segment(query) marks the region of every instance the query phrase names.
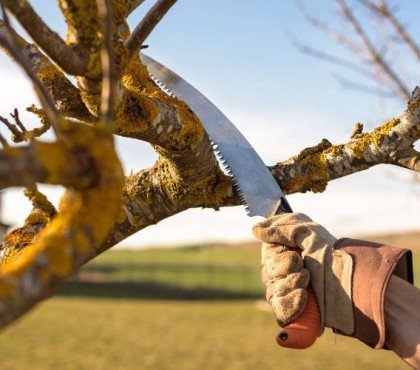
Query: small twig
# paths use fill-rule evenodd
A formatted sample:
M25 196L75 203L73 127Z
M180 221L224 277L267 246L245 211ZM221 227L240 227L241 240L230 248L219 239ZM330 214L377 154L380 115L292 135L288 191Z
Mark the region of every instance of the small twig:
M406 101L409 99L411 94L409 89L397 74L385 60L380 53L376 48L374 44L352 12L344 0L336 0L337 5L338 3L339 8L344 16L352 26L370 54L373 62L381 67L382 71L389 77L398 88L399 91Z
M416 57L416 58L420 60L420 47L412 37L408 33L406 29L400 22L393 14L388 6L385 1L382 1L381 4L377 4L369 0L357 0L362 4L371 11L379 17L387 20L394 28L398 36L408 47Z
M18 143L30 140L40 136L46 132L50 127L44 113L43 109L38 109L33 105L27 108L27 111L33 113L38 116L41 121L41 127L32 130L28 130L24 125L20 119L19 114L17 109L14 110L14 113L10 114L14 120L15 124L11 123L7 118L0 116L0 121L3 122L12 134L12 142Z
M4 136L0 133L0 142L3 148L8 148L9 146L9 145L7 141Z
M304 54L317 58L350 70L357 73L369 78L374 79L374 77L370 71L356 64L342 58L337 57L333 55L320 50L315 49L309 46L303 44L296 40L292 40L297 49Z
M140 22L133 31L127 40L126 39L125 45L129 50L131 55L138 53L143 43L160 21L174 4L175 4L177 0L158 0L156 3L149 11Z
M348 89L350 89L362 92L377 95L386 98L394 99L399 95L395 92L393 91L389 91L379 88L381 87L377 87L369 86L364 84L349 80L339 76L335 76L336 78L342 86Z
M3 20L7 30L7 37L0 37L0 43L12 56L25 72L32 82L34 84L35 90L42 104L49 121L55 132L57 135L58 129L58 122L57 117L58 113L50 96L41 82L37 77L31 68L27 60L20 49L6 11L4 7L4 0L0 0L0 7L2 11Z
M19 115L18 109L16 108L15 108L13 113L10 114L12 118L13 118L15 122L22 132L26 132L27 130L26 128L21 121Z
M15 137L20 137L21 135L21 133L16 125L10 122L7 118L0 116L0 120L9 130L12 134L12 138L13 142Z
M364 127L362 123L358 122L355 125L355 126L351 135L351 139L358 138L363 134L363 129Z
M325 33L330 37L338 42L340 45L345 47L358 56L363 54L363 49L347 36L333 29L324 22L312 16L304 4L302 0L294 0L297 6L308 23L314 27L319 29Z
M113 59L112 42L111 38L112 34L112 22L113 18L111 1L107 0L97 0L98 9L102 24L103 40L101 50L102 76L101 105L100 109L101 111L101 119L104 123L109 125L112 121L114 112L114 103L115 77L115 71Z

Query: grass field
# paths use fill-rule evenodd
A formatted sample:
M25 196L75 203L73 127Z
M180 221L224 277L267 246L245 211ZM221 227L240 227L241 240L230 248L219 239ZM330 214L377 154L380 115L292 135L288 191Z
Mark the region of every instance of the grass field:
M122 251L108 252L91 263L55 297L40 305L29 314L0 334L0 370L99 369L346 369L399 369L406 367L390 351L374 351L352 339L341 337L328 332L319 339L313 348L303 351L284 350L277 346L274 339L277 329L272 314L256 308L264 289L258 280L259 250L251 245L234 246L208 246L170 250ZM412 245L406 240L392 240L394 244L403 244L413 248L419 239L413 238ZM416 258L416 269L420 274L420 260Z

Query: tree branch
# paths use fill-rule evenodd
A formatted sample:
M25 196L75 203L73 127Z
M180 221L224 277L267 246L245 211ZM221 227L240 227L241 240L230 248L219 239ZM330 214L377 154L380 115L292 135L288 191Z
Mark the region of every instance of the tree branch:
M362 55L363 53L362 47L354 42L350 37L337 31L333 29L326 23L322 21L316 17L312 16L304 4L302 0L294 0L297 6L308 23L314 27L322 31L326 34L331 38L337 41L340 45L345 47L352 52L357 55Z
M304 54L311 56L318 59L326 61L333 64L347 69L369 78L371 79L375 79L375 76L367 69L347 60L325 52L311 47L307 45L303 44L296 40L293 40L294 45L298 50Z
M86 72L87 60L83 60L80 56L61 39L60 36L49 28L38 15L26 0L22 0L18 1L14 0L4 0L5 7L9 9L32 38L47 54L51 59L55 62L67 73L74 75L82 75Z
M169 10L176 2L178 0L158 0L132 32L130 36L125 43L125 45L129 51L131 55L137 54L146 39L161 20Z
M349 175L353 173L365 170L378 164L384 163L402 165L411 163L417 167L418 163L406 156L407 149L411 154L412 146L420 137L420 91L417 87L413 93L413 97L404 113L380 126L369 133L357 135L346 144L332 145L329 141L324 139L321 143L314 147L305 149L298 155L293 157L270 168L273 175L286 193L303 192L310 190L314 192L320 192L324 191L329 181Z
M110 0L97 0L98 6L98 10L102 25L102 30L103 38L101 50L102 81L101 102L101 120L105 124L110 125L113 119L114 110L115 71L112 50L112 42L111 40L113 24L113 14L111 2Z
M408 47L412 52L417 59L420 60L420 48L412 37L408 33L405 27L401 23L393 14L385 1L381 1L381 3L377 4L369 0L359 0L365 7L369 9L381 19L384 18L393 26L396 32L399 37Z
M82 100L79 91L51 61L41 53L35 45L28 43L13 30L10 30L18 41L21 50L30 67L45 87L53 100L58 111L64 115L84 121L91 122L97 119L90 114ZM7 38L7 30L3 21L0 20L0 37ZM14 57L9 54L13 59Z
M394 164L420 173L420 152L419 152L414 149L409 149L404 151L400 151L397 156L398 157L395 162Z
M50 124L57 134L58 128L57 111L51 98L44 86L35 74L24 54L21 52L18 40L10 24L7 13L4 8L4 0L1 0L0 2L6 33L5 35L0 34L0 43L12 56L24 71L33 84L38 97L44 109L46 115Z

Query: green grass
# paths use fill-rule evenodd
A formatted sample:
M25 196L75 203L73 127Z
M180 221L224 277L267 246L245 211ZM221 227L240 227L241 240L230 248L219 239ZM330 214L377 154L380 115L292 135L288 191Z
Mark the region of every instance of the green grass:
M263 294L263 286L259 278L260 259L258 249L243 249L237 248L204 246L178 249L159 249L139 251L114 251L103 254L82 269L81 277L103 283L107 281L122 282L130 281L157 284L161 287L175 287L183 289L196 290L198 297L203 297L204 291L208 291L209 295L213 295L214 291L235 292L254 297ZM160 293L160 289L155 289L158 298L165 298ZM153 294L153 289L148 291Z
M277 346L274 339L277 329L271 313L256 310L255 301L205 302L94 299L90 298L53 298L17 323L0 334L0 353L1 369L8 370L99 369L103 370L158 369L262 369L267 370L290 369L355 369L402 369L402 363L390 351L374 351L354 340L328 333L319 339L314 347L304 351L285 350Z
M123 251L107 252L83 268L78 280L70 282L57 296L44 303L0 334L0 370L104 369L121 370L140 369L274 369L404 369L403 363L391 351L375 351L352 339L334 335L328 331L316 343L314 347L304 351L284 350L276 345L274 337L278 329L271 313L259 310L255 298L263 295L263 287L259 280L259 250L250 248L202 247L171 250ZM415 270L420 274L420 258L415 255Z

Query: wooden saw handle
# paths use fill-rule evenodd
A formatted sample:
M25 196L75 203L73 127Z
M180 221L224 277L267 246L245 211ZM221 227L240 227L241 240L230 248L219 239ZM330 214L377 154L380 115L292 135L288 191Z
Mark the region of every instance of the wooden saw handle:
M282 347L296 349L305 349L313 345L318 337L320 326L320 313L314 290L309 286L307 289L307 301L304 309L300 316L280 332L276 338L278 344ZM296 248L291 249L296 252L301 256L301 250Z

